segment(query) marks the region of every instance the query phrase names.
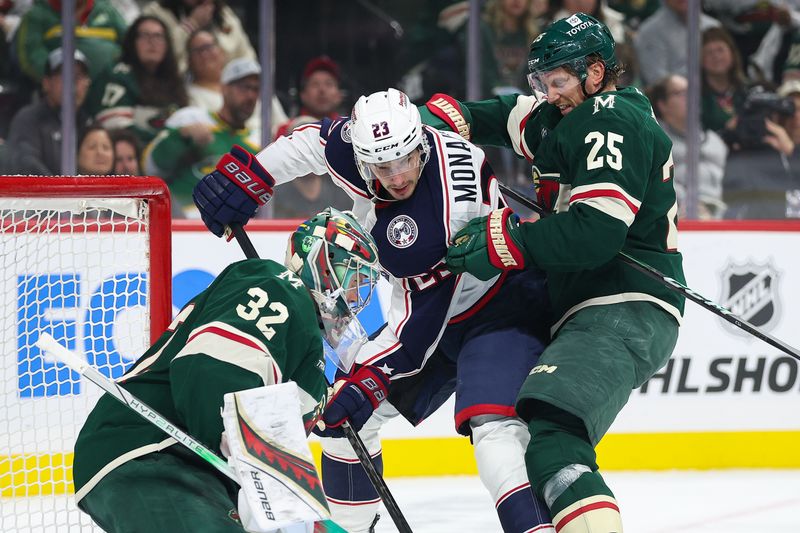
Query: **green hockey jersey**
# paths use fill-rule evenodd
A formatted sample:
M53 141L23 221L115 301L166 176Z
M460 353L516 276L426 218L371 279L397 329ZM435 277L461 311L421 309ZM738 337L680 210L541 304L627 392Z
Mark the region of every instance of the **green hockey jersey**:
M180 107L181 103L177 101L163 105L142 104L140 83L130 65L120 62L100 74L97 79L93 80L86 101L87 110L103 126L108 129L116 129L127 128L134 132L144 144L149 142L164 128L167 118Z
M191 210L195 209L192 197L193 188L203 177L214 170L219 159L228 152L233 145L239 145L256 154L260 148L250 141L251 132L248 128L234 129L220 117L218 113L188 106L177 111L167 120L166 129L162 130L146 148L143 155L145 173L162 177L168 184L173 201L183 208ZM204 124L211 133L212 141L206 144L198 144L190 138L182 135L180 128L190 124Z
M308 291L299 278L274 261L251 259L232 264L223 271L210 286L185 306L161 336L118 381L130 393L218 453L223 426L220 414L225 393L294 380L298 384L306 428L309 433L316 416L323 408L327 386L324 374L324 356L315 305ZM114 398L105 393L87 418L75 444L73 477L78 501L110 471L131 459L180 444Z
M563 117L554 105L539 102L534 96L508 95L485 101L460 103L464 118L469 122L472 143L508 146L530 161L535 178L557 182L558 195L554 202L555 214L522 226L523 243L537 265L546 271L556 320L554 331L573 313L587 306L629 301L649 301L663 308L680 322L685 298L614 258L620 250L683 283L682 256L677 250L677 205L673 182L672 143L654 119L649 101L635 88L622 88L589 98ZM424 111L425 121L437 127L448 128L445 122Z
M96 0L92 2L83 2L83 9L77 10L75 25L75 45L87 58L90 78L94 81L100 73L114 65L120 55L123 38L128 28L124 19L108 0ZM49 52L61 46L63 32L60 3L43 0L35 0L30 8L21 18L19 27L14 35L14 48L17 62L24 73L32 79L39 81L43 76Z

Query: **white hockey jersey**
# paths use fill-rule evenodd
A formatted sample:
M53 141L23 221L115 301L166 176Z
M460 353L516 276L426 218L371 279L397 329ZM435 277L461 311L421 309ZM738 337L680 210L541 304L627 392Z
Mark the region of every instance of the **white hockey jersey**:
M258 154L257 159L279 184L310 173L329 175L354 201L353 211L357 219L373 236L378 246L380 263L389 276L392 292L386 327L362 348L356 363L377 365L393 380L417 374L434 351L447 326L464 320L475 313L489 301L505 278L505 274L485 282L468 274L452 275L443 264L446 250L454 235L474 217L485 215L506 204L499 193L497 181L481 149L456 134L424 127L431 151L414 193L406 200L390 202L374 201L356 167L349 131L350 123L348 117L333 121L327 119L295 129L290 136L277 139Z

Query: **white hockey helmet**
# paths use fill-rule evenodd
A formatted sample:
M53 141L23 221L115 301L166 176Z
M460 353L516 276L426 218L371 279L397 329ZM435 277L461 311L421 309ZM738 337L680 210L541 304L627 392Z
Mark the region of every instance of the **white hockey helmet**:
M361 175L373 196L377 197L374 181L381 177L389 177L416 168L420 174L430 154L430 149L422 127L421 117L417 108L402 91L391 88L386 91L381 91L360 97L356 103L351 114L351 135L356 164ZM384 201L392 198L379 198Z

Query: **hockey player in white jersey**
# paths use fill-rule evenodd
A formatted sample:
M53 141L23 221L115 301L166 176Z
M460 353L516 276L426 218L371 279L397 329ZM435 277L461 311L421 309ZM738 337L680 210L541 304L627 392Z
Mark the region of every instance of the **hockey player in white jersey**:
M452 237L473 218L505 206L494 175L481 150L454 133L438 131L422 125L419 112L404 93L391 89L360 97L350 117L307 125L272 143L254 157L236 146L195 188L194 199L208 228L219 237L230 223L246 223L271 196L273 186L310 173L327 174L354 200L353 213L376 240L381 264L393 288L386 324L360 349L353 372L336 380L335 392L322 416L323 482L334 519L351 532L368 531L374 523L380 501L339 427L347 420L359 431L378 469L382 468L379 427L398 412L415 425L442 405L452 393L456 394L455 428L461 434L471 436L481 480L492 495L504 532L554 532L545 506L533 496L523 462L529 432L513 410L517 392L548 340L549 316L544 276L534 270L509 272L484 282L468 274L452 275L442 262Z

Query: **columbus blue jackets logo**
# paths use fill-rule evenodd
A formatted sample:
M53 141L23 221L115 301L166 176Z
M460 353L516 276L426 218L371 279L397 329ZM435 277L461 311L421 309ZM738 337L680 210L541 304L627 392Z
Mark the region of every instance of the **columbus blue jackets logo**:
M413 219L406 215L398 215L389 222L387 229L387 238L390 244L397 248L406 248L410 246L416 241L418 234L418 228L416 223Z
M779 274L776 268L770 264L760 264L750 262L743 264L730 263L723 272L723 294L721 299L724 306L731 310L737 316L760 328L771 329L776 323L779 317L779 310L778 287ZM731 332L744 333L739 329L731 326Z
M351 125L351 121L347 121L342 127L340 131L341 136L342 140L346 143L352 143Z

